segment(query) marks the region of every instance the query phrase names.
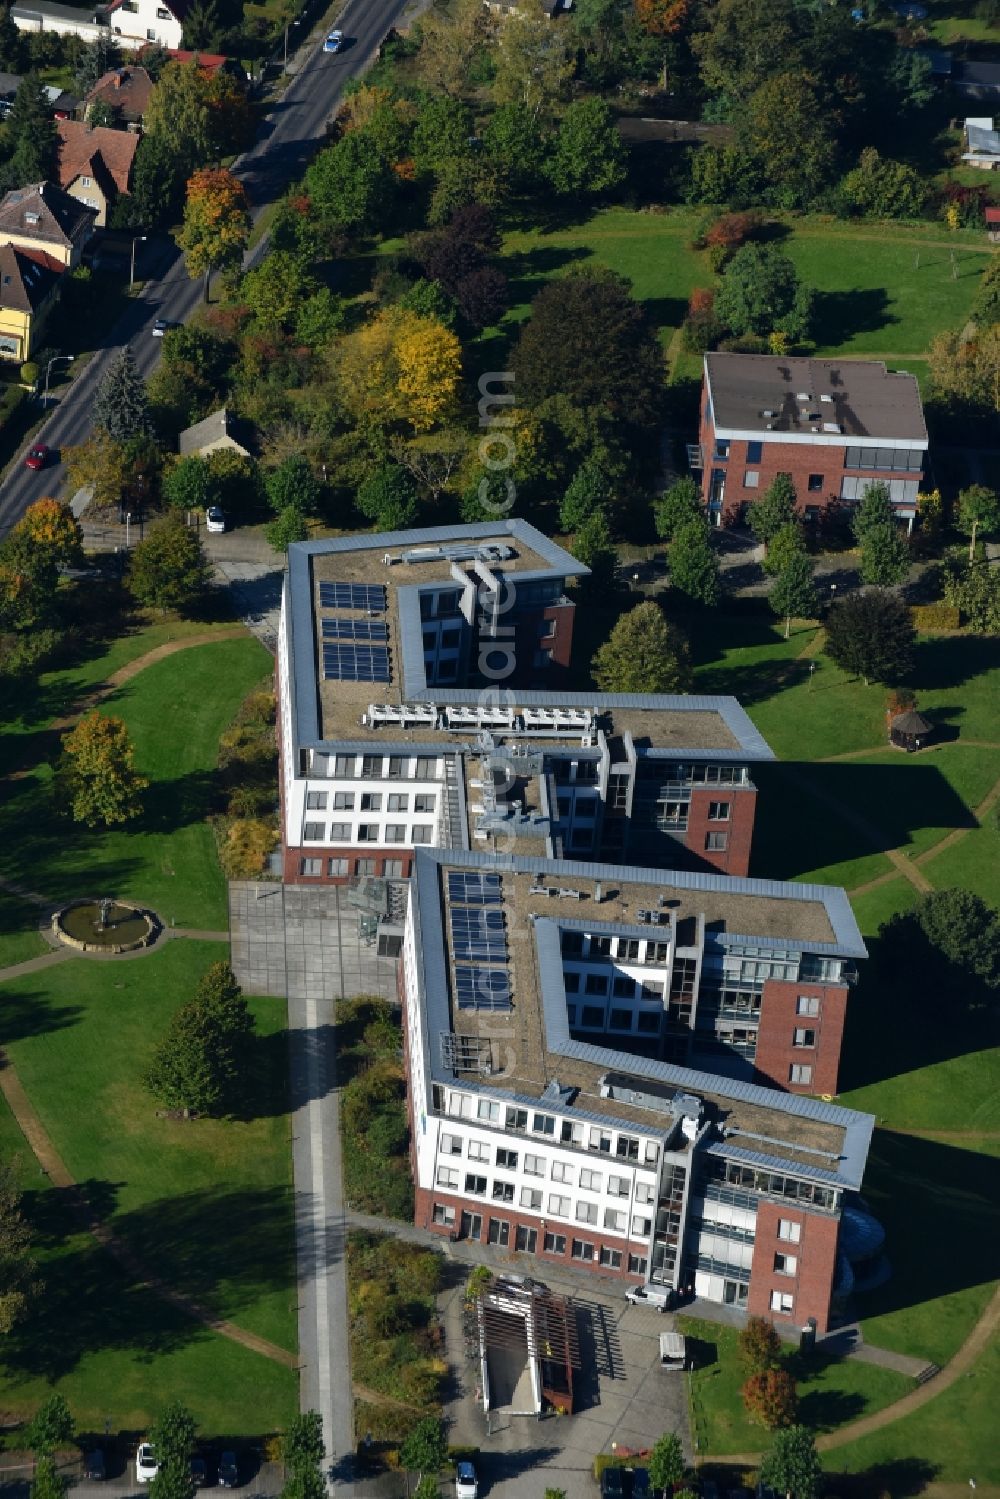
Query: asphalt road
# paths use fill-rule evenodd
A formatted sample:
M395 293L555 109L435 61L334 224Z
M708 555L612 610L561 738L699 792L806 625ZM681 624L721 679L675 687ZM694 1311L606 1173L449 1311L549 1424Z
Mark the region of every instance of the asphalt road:
M151 335L156 318L185 321L203 296L203 283L190 281L175 245L164 236L138 246L137 277L147 278L143 293L132 302L78 378L64 387L61 400L51 404L52 414L32 440L46 443L54 454L44 471L30 471L16 458L0 488L0 535L5 535L31 503L45 495L59 495L65 478L58 456L62 447L84 442L91 428L90 411L95 389L109 360L125 343L131 346L140 374L148 377L158 360L162 343ZM294 77L263 122L254 145L234 164L234 171L245 182L254 219L302 173L349 79L364 71L381 41L405 8L408 0L349 0L336 20L348 43L339 54L324 54L321 41L302 49ZM255 262L263 252L263 242L248 257ZM58 322L49 332L58 339Z

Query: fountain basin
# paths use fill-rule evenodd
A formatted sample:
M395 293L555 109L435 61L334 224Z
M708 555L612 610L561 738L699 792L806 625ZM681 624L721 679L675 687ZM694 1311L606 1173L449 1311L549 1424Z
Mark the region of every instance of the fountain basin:
M160 929L160 924L154 914L119 902L104 903L96 900L79 900L69 904L52 916L52 931L59 941L82 952L123 953L147 947L153 942ZM102 924L102 905L107 905L106 925Z

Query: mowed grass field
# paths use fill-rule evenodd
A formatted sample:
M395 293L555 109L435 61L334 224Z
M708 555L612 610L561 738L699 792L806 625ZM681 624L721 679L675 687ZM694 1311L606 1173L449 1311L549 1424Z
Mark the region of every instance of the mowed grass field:
M815 335L818 355L872 356L923 356L937 332L960 325L967 318L980 277L992 254L990 247L965 236L950 237L945 226L932 223L904 226L865 223L856 225L805 218L786 223L782 247L794 262L803 280L818 290ZM620 272L631 281L636 297L645 302L665 342L681 324L691 289L716 284L706 257L690 247L697 228L710 214L704 209L673 208L662 215L613 207L580 224L550 231L510 232L504 238L504 268L511 279L512 307L501 329L526 317L529 303L547 279L574 266L601 265Z

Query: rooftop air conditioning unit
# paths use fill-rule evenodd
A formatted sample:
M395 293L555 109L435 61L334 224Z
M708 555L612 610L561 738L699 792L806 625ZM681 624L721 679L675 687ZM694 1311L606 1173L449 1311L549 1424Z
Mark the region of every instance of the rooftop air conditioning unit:
M766 409L761 412L761 416L764 418L773 418L776 414L775 410L770 409Z
M821 394L820 398L821 402L833 404L834 399L831 394Z

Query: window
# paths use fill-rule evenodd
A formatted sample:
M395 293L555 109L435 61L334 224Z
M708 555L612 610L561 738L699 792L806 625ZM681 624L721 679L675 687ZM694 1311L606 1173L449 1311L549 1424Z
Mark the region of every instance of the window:
M454 1207L435 1203L433 1209L433 1223L451 1227L455 1222L455 1211Z
M354 810L355 804L355 798L353 793L339 792L334 793L334 800L333 805L335 810Z
M648 1238L652 1230L652 1220L641 1216L633 1216L631 1226L632 1236L637 1237Z
M379 824L366 824L362 823L358 825L357 842L379 842Z
M820 1008L820 1001L818 997L814 996L799 996L797 1000L796 1014L800 1016L811 1017L818 1017Z
M779 1219L778 1236L780 1240L797 1244L801 1241L801 1224L792 1220Z
M612 1008L610 1014L610 1029L629 1031L632 1029L632 1011L621 1008Z
M569 1218L571 1206L571 1201L569 1197L555 1194L550 1194L548 1200L548 1211L554 1215Z
M404 872L402 859L388 859L384 861L384 867L383 872L385 877L389 877L402 878ZM379 950L381 956L381 946Z
M585 993L592 996L607 996L609 987L609 978L605 975L588 973L585 982Z
M330 839L335 842L340 841L349 842L351 839L351 831L352 825L347 822L335 822L330 825Z
M618 1157L631 1160L639 1160L639 1139L625 1135L619 1135L617 1140L616 1153Z
M488 1226L488 1243L506 1247L509 1243L509 1221L490 1218Z
M745 470L743 480L744 488L759 488L760 470Z
M306 822L304 826L303 837L304 841L323 841L324 836L325 824L318 822Z
M650 1012L640 1013L637 1018L637 1027L639 1032L649 1034L657 1034L661 1023L661 1016L658 1012L648 1011Z
M656 1188L652 1185L641 1183L636 1183L635 1200L637 1204L647 1205L653 1203L656 1193Z
M361 811L366 812L381 811L382 805L382 794L363 793L361 797Z
M489 1161L490 1149L488 1144L480 1141L470 1140L468 1148L468 1155L470 1160L483 1161Z
M728 840L728 835L720 832L710 832L706 834L705 843L705 847L706 851L726 851Z
M599 1262L602 1267L620 1269L622 1264L622 1252L607 1246L602 1246L599 1255Z
M405 775L407 762L400 757L390 757L388 763L387 777L398 779Z
M334 774L339 777L342 776L353 776L355 768L355 757L352 755L336 755L334 759Z
M514 1184L511 1182L507 1182L498 1179L494 1181L492 1195L494 1200L513 1203L514 1198Z
M763 450L763 441L748 441L746 452L746 459L748 463L758 463L762 460Z
M771 1294L770 1306L772 1311L791 1314L794 1302L792 1293L774 1290Z
M462 1151L462 1137L454 1134L446 1133L442 1133L440 1140L440 1148L443 1154L461 1155Z
M572 1242L572 1258L581 1261L592 1262L594 1258L594 1247L591 1243L574 1239Z
M513 1170L517 1170L518 1160L518 1152L501 1147L497 1149L496 1156L496 1165L499 1167Z
M515 1247L516 1251L535 1253L537 1246L537 1229L517 1225L515 1239Z
M635 1275L645 1276L647 1273L648 1262L646 1257L641 1255L631 1254L628 1257L628 1273Z
M603 1176L601 1172L587 1169L582 1169L580 1173L579 1185L581 1189L590 1190L598 1192L602 1191L603 1181Z
M731 812L731 803L728 801L713 801L709 803L708 817L710 821L726 821L730 820Z
M485 1195L487 1188L487 1180L485 1176L480 1176L468 1173L465 1177L465 1192L477 1195Z
M303 876L322 876L322 859L316 858L305 858L300 861L300 874Z
M411 832L411 842L415 845L426 845L431 843L432 839L432 829L430 825L421 825L413 825Z
M433 814L435 809L436 797L432 794L416 794L414 798L414 812L418 814Z
M589 1149L599 1151L605 1154L611 1154L612 1138L610 1132L597 1128L591 1128L589 1142Z
M459 1174L457 1170L440 1164L437 1169L436 1178L436 1185L446 1187L452 1189L458 1189Z
M355 861L355 876L375 876L377 861L372 858L360 858Z
M387 811L396 813L408 811L409 803L409 796L406 794L389 794L387 801Z
M729 441L716 438L714 446L713 457L715 459L724 460L728 458L729 452Z
M345 858L331 858L328 862L328 876L347 876L349 872L349 861Z
M505 1126L508 1130L521 1133L527 1129L527 1110L520 1108L507 1108Z
M576 1203L575 1216L578 1222L596 1225L598 1221L598 1204L580 1200Z
M566 1184L572 1184L574 1179L574 1171L572 1166L566 1163L558 1161L554 1161L552 1165L551 1176L553 1181L555 1181Z
M824 487L825 480L823 474L809 474L808 479L808 492L821 492Z
M612 991L613 997L630 999L634 997L635 985L635 981L628 977L615 977L613 981Z
M555 1120L553 1116L535 1113L532 1120L532 1132L550 1136L555 1134Z
M629 1195L630 1185L628 1178L615 1175L610 1175L608 1181L608 1185L607 1190L609 1195L620 1197L626 1197Z
M539 649L534 652L533 657L533 666L537 669L545 668L551 665L553 660L553 652L548 649Z
M584 1006L582 1013L582 1025L588 1027L603 1027L604 1021L604 1011L602 1007L594 1006Z
M789 1082L797 1084L811 1084L813 1069L811 1065L793 1064L789 1070Z
M603 1227L623 1234L626 1230L627 1216L625 1213L616 1211L612 1209L606 1209L604 1213Z
M390 824L385 827L384 841L388 843L398 843L405 842L405 837L406 829L405 824Z
M328 803L328 793L312 791L307 793L306 798L306 810L326 810Z
M790 1276L794 1276L797 1271L797 1256L783 1253L776 1253L774 1257L774 1271L778 1274Z
M524 1163L523 1167L525 1174L540 1177L544 1177L545 1173L545 1165L544 1158L538 1155L530 1153L526 1153L524 1157Z
M481 1120L494 1124L499 1123L499 1113L500 1105L496 1102L485 1099L479 1099L477 1106L477 1117Z
M550 1232L546 1232L543 1243L543 1251L550 1254L565 1255L566 1251L566 1236Z
M811 1048L815 1046L816 1031L812 1029L800 1028L795 1028L793 1036L793 1043L795 1047L807 1048Z
M567 993L577 993L579 990L580 972L569 971L564 973L564 986Z
M581 956L583 951L583 933L576 931L563 931L561 935L561 951L564 956Z
M563 1120L561 1128L560 1136L563 1143L568 1143L581 1148L583 1141L583 1124L567 1120Z
M362 763L361 776L367 778L380 778L382 774L383 762L383 756L377 756L367 755L362 757Z
M146 33L146 40L150 42L157 42L157 35L155 29L151 28L147 28Z

